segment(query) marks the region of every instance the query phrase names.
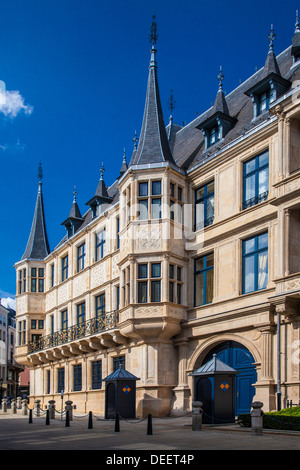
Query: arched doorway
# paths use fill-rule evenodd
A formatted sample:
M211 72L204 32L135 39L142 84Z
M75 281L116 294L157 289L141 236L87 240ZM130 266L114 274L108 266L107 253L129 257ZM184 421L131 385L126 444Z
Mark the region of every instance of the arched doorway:
M255 388L253 385L257 380L257 375L254 363L255 361L253 356L248 349L238 342L230 341L226 341L213 348L204 359L203 364L207 362L216 354L217 358L239 372L236 376L235 381L235 411L236 415L250 412L253 399L255 392Z

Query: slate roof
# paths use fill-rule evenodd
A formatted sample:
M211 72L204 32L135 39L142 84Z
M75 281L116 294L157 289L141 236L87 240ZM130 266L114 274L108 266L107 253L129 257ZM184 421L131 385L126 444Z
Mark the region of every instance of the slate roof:
M236 373L237 373L237 371L217 358L216 354L214 354L212 359L203 365L198 369L189 375L192 376L213 375L217 374Z
M214 105L185 126L179 126L171 120L165 127L160 98L157 73L156 50L152 47L144 112L140 137L138 146L135 145L129 164L122 162L120 173L112 185L107 188L104 181L100 179L96 192L88 204L95 198L100 197L104 199L100 209L102 213L119 201L118 183L120 179L132 165L152 164L164 162L169 162L188 172L215 157L215 154L240 137L250 132L256 127L270 119L269 110L253 120L253 104L251 99L246 93L271 74L291 82L300 79L300 61L294 64L292 45L276 57L272 49L267 52L266 60L264 66L225 97L222 90L218 90L215 98ZM217 113L221 113L233 119L234 124L222 140L205 150L204 138L201 128L202 124ZM82 217L83 221L77 232L89 224L92 220L91 208ZM300 32L296 31L293 38L293 47L300 47ZM65 242L66 237L64 237L56 248Z
M29 237L26 249L21 259L21 260L28 259L42 260L50 253L50 249L48 239L46 228L44 212L43 196L42 191L42 184L43 183L39 182L38 192L37 197L33 220Z

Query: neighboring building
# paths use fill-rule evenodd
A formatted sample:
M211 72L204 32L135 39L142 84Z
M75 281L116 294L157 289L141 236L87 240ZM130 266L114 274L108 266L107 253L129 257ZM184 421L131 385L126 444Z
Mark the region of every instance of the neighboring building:
M168 416L186 412L197 395L190 374L215 355L239 372L236 378L236 414L249 411L252 400L262 400L265 411L283 407L287 399L300 402L300 366L299 362L300 326L299 306L300 296L300 99L300 30L297 22L292 45L276 57L273 50L274 32L269 35L270 44L264 66L226 97L223 92L223 73L218 74L219 85L213 107L185 126L176 125L172 118L165 128L159 94L154 30L144 116L139 140L135 139L134 149L129 164L124 160L113 184L107 188L104 181L103 170L83 216L77 204L75 192L70 214L64 222L66 237L50 251L45 224L41 173L32 227L24 256L15 264L17 275L17 344L16 359L30 368L30 400L41 399L42 406L52 399L59 401L62 389L66 399L72 400L78 410L104 413L104 378L122 365L137 378L137 416Z
M24 369L24 367L16 362L14 357L16 334L16 329L15 318L16 312L12 308L1 305L1 298L0 300L0 400L4 397L16 397L18 393L18 385L19 375Z

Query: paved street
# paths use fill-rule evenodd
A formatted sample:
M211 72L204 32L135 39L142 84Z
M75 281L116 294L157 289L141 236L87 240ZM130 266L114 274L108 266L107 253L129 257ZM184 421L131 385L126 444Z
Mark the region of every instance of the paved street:
M238 425L216 426L203 426L203 430L199 432L192 431L191 422L191 417L154 419L152 423L153 435L147 435L147 420L129 420L120 422L120 432L114 432L115 425L114 421L106 420L93 416L93 429L88 429L88 415L75 415L68 428L59 417L53 420L47 426L45 416L37 417L33 416L33 422L29 424L29 417L25 416L0 413L0 450L107 450L112 455L132 450L131 455L135 455L134 451L165 451L169 454L173 454L177 451L195 451L195 459L199 451L210 450L300 450L300 432L292 432L264 431L263 436L252 436L250 429L242 428Z

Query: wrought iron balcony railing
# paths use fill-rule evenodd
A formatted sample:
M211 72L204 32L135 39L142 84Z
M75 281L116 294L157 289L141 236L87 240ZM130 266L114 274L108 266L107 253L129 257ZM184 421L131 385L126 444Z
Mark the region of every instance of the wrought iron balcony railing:
M264 192L259 194L259 195L249 199L243 202L243 209L246 209L262 202L268 199L268 191L266 191Z
M119 320L119 316L117 311L113 311L105 314L106 315L100 317L91 319L72 326L66 329L60 330L51 334L46 336L42 336L35 341L28 343L28 354L68 343L72 341L93 335L116 327Z

